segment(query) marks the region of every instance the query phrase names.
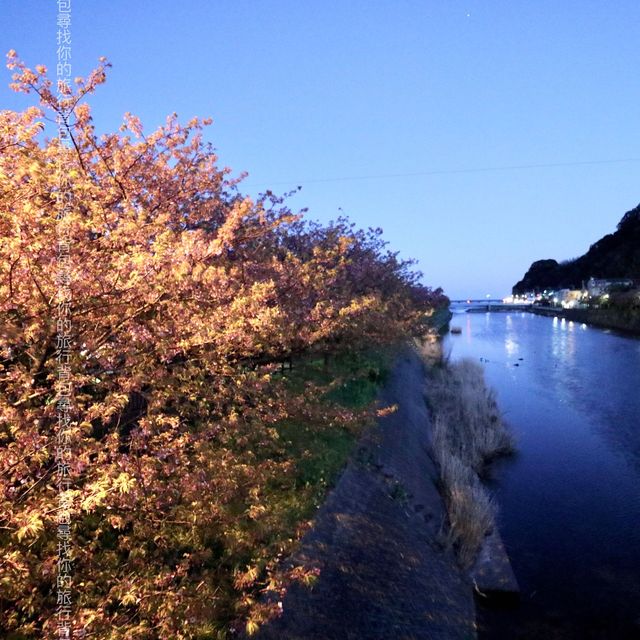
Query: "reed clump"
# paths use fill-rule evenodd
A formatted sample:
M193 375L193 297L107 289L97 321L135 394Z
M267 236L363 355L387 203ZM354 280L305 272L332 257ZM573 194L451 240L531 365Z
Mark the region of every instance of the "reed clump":
M455 363L444 363L440 366L432 368L427 391L427 400L431 411L433 424L432 445L435 460L439 467L442 489L447 507L450 527L447 536L449 542L456 548L460 562L466 569L473 563L485 536L494 527L495 507L489 495L482 485L479 478L491 460L514 451L514 440L500 414L494 392L487 388L481 366L470 360L462 360Z

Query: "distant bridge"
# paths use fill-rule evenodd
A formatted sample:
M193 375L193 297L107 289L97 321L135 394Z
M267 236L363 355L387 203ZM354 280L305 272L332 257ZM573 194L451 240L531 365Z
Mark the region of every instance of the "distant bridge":
M510 303L506 304L500 299L488 299L477 299L455 300L450 303L467 307L466 311L471 312L477 312L498 311L502 312L521 311L529 311L531 308L531 304L514 304Z
M476 312L485 312L489 311L506 312L531 311L532 304L502 304L481 303L474 305L469 305L466 311L471 313Z
M502 299L482 298L484 299L471 299L451 300L452 305L453 304L503 304Z

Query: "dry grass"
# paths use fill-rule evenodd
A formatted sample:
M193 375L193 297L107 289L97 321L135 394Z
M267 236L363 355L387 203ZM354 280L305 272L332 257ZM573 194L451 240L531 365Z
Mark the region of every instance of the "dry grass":
M446 363L440 367L432 368L427 393L427 399L433 416L433 453L440 470L443 492L447 505L450 527L448 538L458 551L459 560L465 568L471 565L487 532L493 527L495 509L489 496L480 483L478 476L492 459L514 451L514 442L500 415L494 393L486 387L482 367L469 359L453 364Z
M435 451L443 450L455 456L477 473L481 473L486 464L494 458L513 451L513 439L501 417L493 391L487 388L481 366L471 360L464 360L435 370L430 380L427 396L434 420L433 446Z
M478 476L456 456L441 450L437 461L440 466L442 484L449 520L449 527L445 536L445 541L455 547L460 564L465 568L470 568L486 535L494 525L495 509L493 502L478 480Z

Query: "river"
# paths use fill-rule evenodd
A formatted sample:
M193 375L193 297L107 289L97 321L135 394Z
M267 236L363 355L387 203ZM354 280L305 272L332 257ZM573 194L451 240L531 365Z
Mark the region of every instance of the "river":
M499 527L522 591L520 606L509 610L492 611L479 606L480 640L512 640L537 639L623 640L640 638L640 340L587 326L522 312L470 313L455 307L451 325L461 327L461 335L447 335L444 346L454 360L466 357L483 362L488 383L497 391L499 405L517 440L518 454L495 465L489 484L497 502Z

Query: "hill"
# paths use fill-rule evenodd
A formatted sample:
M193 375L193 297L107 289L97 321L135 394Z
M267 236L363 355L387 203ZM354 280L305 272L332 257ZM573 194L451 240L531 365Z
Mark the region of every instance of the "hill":
M545 289L578 288L591 277L600 278L629 278L640 281L640 204L623 216L614 233L608 234L593 244L585 254L575 259L559 263L553 259L545 259L534 262L523 277L512 289L513 295L533 291L541 291Z

